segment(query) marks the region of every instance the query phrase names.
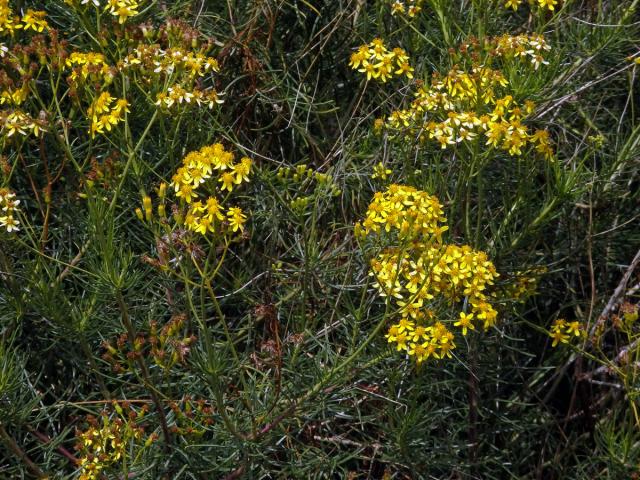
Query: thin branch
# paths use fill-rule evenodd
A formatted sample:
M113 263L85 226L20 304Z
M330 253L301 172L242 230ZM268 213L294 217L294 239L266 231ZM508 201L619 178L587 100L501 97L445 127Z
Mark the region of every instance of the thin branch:
M638 251L627 269L620 282L614 291L613 294L597 320L591 329L589 333L593 343L593 338L595 334L604 324L606 320L624 295L628 283L634 271L640 263L640 249Z

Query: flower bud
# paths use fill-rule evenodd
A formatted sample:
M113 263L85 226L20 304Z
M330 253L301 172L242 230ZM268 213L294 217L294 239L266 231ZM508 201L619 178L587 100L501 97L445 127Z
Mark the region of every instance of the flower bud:
M152 215L152 202L150 197L148 196L144 196L143 200L143 204L145 215L147 221L151 221Z

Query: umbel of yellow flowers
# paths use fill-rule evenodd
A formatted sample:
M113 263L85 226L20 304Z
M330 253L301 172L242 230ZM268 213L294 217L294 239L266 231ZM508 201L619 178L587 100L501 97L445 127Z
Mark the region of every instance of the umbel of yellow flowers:
M468 245L460 246L442 243L442 235L447 229L442 207L437 198L412 187L393 184L384 192L377 192L367 211L366 218L355 226L359 238L381 237L389 246L371 260L369 275L374 278L374 285L382 297L389 297L396 307L399 318L388 330L385 338L399 350L406 352L419 363L429 358L452 357L451 351L456 348L455 335L450 328L456 326L463 336L480 324L486 329L495 324L497 312L489 302L486 291L498 276L495 267L484 252L474 250ZM436 309L442 305L456 306L461 309L454 318L437 318Z
M535 34L529 35L523 34L515 36L507 35L485 38L483 47L476 41L464 42L457 53L471 61L471 66L465 69L455 66L445 75L434 74L430 82L418 81L414 99L407 108L393 111L387 118L376 120L375 131L385 129L390 136L406 140L417 139L422 142L433 141L442 149L455 148L458 144L482 141L489 149L501 149L513 156L524 155L526 147L531 146L550 161L554 154L548 130L531 131L523 121L535 111L535 104L527 99L522 105L508 91L509 82L501 70L490 67L490 63L502 63L512 69L515 61L527 73L549 63L543 55L551 49L542 35ZM413 79L413 69L409 66L407 53L399 47L389 52L381 39L374 39L370 44L361 46L351 57L349 65L366 76L383 82L395 75L405 75L408 79ZM477 59L485 56L483 63Z
M225 207L224 202L218 199L217 193L226 198L225 192L230 194L234 188L244 182L248 182L252 164L251 159L244 157L238 162L234 162L234 154L226 150L220 142L187 154L182 164L173 176L171 185L176 195L188 208L183 222L187 229L197 232L203 235L216 232L232 232L243 231L246 217L242 210L238 207ZM217 190L214 194L210 194L212 190Z
M393 77L403 75L410 79L413 78L413 73L414 69L409 65L409 58L405 51L401 48L395 48L390 51L386 48L382 39L377 38L368 44L360 46L357 51L352 54L349 63L351 67L366 75L367 80L375 79L384 82Z

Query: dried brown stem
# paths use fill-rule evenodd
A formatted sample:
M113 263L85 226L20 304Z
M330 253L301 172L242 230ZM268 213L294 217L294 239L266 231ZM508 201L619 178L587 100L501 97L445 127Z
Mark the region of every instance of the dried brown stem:
M0 437L5 445L25 466L32 475L37 478L46 478L48 477L28 456L17 443L13 437L7 432L3 425L0 424Z

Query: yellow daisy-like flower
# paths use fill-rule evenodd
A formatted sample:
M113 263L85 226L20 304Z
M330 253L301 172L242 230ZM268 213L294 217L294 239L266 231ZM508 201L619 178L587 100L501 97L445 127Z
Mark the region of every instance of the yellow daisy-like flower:
M48 24L45 19L47 13L43 11L35 11L31 9L28 9L22 18L22 24L19 26L25 30L31 29L37 32L42 32L45 28L49 28Z
M541 8L545 8L551 11L555 11L555 7L558 3L558 0L538 0L538 3Z
M373 179L377 179L386 180L388 177L392 172L393 171L389 169L384 166L382 162L379 162L374 168L373 173L371 178Z
M233 232L237 232L237 230L244 231L244 224L246 221L246 217L243 213L241 209L237 207L231 207L227 213L227 218L230 227Z
M454 326L458 326L461 327L463 336L466 336L468 330L476 330L472 322L474 315L471 313L466 315L464 312L460 312L459 317L460 317L458 321L454 323Z
M112 15L118 17L118 23L121 24L125 23L129 18L138 14L139 4L136 0L108 0L106 6L104 10L109 12Z
M221 189L222 191L227 190L230 192L233 190L233 186L236 182L233 173L229 172L223 172L218 180L222 185Z
M505 5L506 8L512 8L513 10L517 10L522 2L522 0L506 0Z

